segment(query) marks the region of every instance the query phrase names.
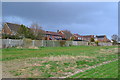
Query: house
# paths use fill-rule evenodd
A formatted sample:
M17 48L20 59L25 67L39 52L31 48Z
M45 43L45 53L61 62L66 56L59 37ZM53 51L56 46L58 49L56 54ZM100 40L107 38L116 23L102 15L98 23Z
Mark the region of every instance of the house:
M82 40L82 36L78 34L73 34L74 40L78 40L78 41Z
M65 30L61 30L59 31L58 29L57 33L58 33L62 36L62 40L70 40L73 36L73 34L69 31Z
M62 40L62 35L60 35L60 34L56 32L46 31L45 34L45 40Z
M105 36L107 35L98 35L100 36L96 36L95 39L96 41L103 42L112 42Z
M16 35L18 31L21 26L22 25L11 23L4 23L4 25L2 29L2 34L12 35ZM62 37L59 33L55 32L48 31L40 30L35 30L31 28L28 28L34 31L38 31L36 32L41 31L39 32L43 31L41 32L45 34L43 34L47 41L48 40L61 40L62 38ZM33 31L33 33L34 33L34 32Z
M17 34L17 32L21 26L22 25L11 23L4 23L2 30L2 34L15 35Z
M84 41L91 41L91 38L94 38L94 35L81 35L81 39Z

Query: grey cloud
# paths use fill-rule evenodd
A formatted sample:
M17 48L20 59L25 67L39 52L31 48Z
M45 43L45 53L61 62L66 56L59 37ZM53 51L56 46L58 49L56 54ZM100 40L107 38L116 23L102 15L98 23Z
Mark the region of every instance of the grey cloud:
M23 17L27 19L28 21L32 22L36 21L43 25L44 25L44 29L52 30L63 29L69 29L73 32L75 32L75 31L80 33L80 32L87 33L95 33L97 34L102 33L109 34L106 32L106 28L110 34L117 32L116 30L117 28L117 3L111 2L38 2L36 3L32 2L28 2L20 3L22 2L16 3L5 3L4 1L3 6L3 17L8 16L14 16ZM96 28L101 30L98 30L100 31L95 30ZM83 30L87 30L84 32L83 31Z

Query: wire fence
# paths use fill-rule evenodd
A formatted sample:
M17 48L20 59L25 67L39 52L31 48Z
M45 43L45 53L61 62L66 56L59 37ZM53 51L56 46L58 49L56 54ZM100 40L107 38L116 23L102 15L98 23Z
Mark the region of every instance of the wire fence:
M1 48L18 47L17 46L27 47L26 48L30 46L43 47L52 47L67 46L76 46L85 45L85 46L89 45L96 46L96 43L95 42L89 43L91 42L81 41L59 41L55 40L57 41L53 40L38 40L24 39L18 39L20 40L16 39L0 39L1 45L2 45ZM101 46L112 46L112 43L110 42L99 42L98 45Z

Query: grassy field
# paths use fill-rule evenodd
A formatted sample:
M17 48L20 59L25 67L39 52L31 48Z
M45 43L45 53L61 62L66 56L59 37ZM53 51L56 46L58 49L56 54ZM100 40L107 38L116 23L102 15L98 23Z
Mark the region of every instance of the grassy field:
M3 75L2 73L3 78L8 78L6 77L15 78L39 78L58 77L62 77L70 75L83 68L90 67L88 66L93 66L100 63L107 61L108 61L119 58L118 57L118 53L117 55L118 50L117 46L111 46L107 47L97 46L73 46L69 47L42 47L38 49L15 49L17 48L2 49L2 53L3 71ZM89 70L86 72L81 73L77 74L74 76L72 77L81 77L81 74L85 74L86 78L88 78L93 75L89 74L89 73L94 73L94 70L97 70L102 69L98 67L99 68ZM102 68L104 69L112 68L106 72L106 74L110 72L114 69L117 70L115 63L110 63L110 64L106 64L106 66L108 65L109 66L111 65L111 67L106 67ZM112 76L109 73L108 76L104 75L98 75L98 78L103 78L101 77L108 78L113 78L118 77L115 75L118 75L117 72L113 72L116 74ZM97 72L103 74L103 71ZM86 74L87 72L88 74ZM113 65L115 66L112 66Z
M70 77L73 78L117 78L118 76L118 61L113 61L113 62L106 64L105 64L101 66L97 67L94 69L87 70L84 72L79 73L72 76Z

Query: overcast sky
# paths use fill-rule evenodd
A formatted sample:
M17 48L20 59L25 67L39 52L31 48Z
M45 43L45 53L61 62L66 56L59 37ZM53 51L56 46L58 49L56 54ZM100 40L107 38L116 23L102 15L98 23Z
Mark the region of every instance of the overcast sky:
M37 22L38 23L42 26L44 30L52 31L63 30L69 30L73 33L77 33L81 35L104 35L104 34L108 36L108 38L111 38L111 35L114 34L118 34L118 3L116 2L22 2L3 2L2 5L3 21L6 22L10 22L14 23L23 24L27 26L30 26L33 22Z

